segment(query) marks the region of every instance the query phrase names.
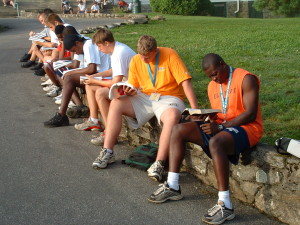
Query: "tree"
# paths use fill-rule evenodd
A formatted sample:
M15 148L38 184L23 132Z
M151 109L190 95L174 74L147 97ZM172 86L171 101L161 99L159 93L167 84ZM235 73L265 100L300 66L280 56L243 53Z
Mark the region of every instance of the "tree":
M255 0L254 5L255 9L259 10L260 11L266 8L267 9L274 13L278 15L282 15L290 17L300 13L300 0Z
M150 0L150 4L154 12L159 12L168 14L179 15L207 15L212 14L214 8L210 1L208 0Z

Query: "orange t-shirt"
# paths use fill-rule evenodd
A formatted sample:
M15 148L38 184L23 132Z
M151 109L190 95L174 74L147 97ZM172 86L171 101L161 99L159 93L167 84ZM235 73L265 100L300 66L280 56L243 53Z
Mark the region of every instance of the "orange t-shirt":
M176 51L170 48L160 47L159 50L159 60L156 79L155 88L153 85L147 68L147 64L143 62L139 55L135 55L130 62L129 71L128 83L132 84L135 88L141 88L141 92L142 92L148 95L155 92L159 93L163 96L168 95L177 97L184 100L185 96L181 83L186 80L192 78L183 62L180 58ZM152 72L152 76L154 76L155 62L149 63Z
M65 49L64 56L65 58L70 57L71 57L71 52L66 50ZM60 43L57 48L58 51L62 51L62 44Z
M245 76L250 74L256 78L258 85L260 85L259 79L254 75L247 71L240 68L236 68L233 73L232 79L229 92L229 96L227 109L226 114L226 121L229 121L235 118L244 112L245 110L243 103L242 83ZM257 115L255 121L242 126L245 130L248 136L249 141L251 147L257 144L261 138L263 134L263 123L261 111L260 107L260 103L258 103L258 110ZM220 84L213 81L211 81L208 86L208 95L211 105L213 109L222 109L222 103L220 97ZM218 117L217 122L220 123L224 122L225 117L223 113L218 113ZM229 83L224 83L226 84L222 84L223 94L224 98L226 96L227 84Z

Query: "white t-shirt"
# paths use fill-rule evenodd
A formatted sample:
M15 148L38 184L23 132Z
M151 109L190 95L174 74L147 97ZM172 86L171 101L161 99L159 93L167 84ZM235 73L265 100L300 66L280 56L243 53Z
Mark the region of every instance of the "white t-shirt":
M98 11L100 9L99 6L100 5L92 5L91 10L92 11Z
M110 69L111 68L110 63L110 58L108 54L105 54L98 50L98 49L97 45L93 44L91 39L85 41L83 46L84 58L84 68L86 68L90 63L94 63L97 64L97 70L98 72L102 72Z
M84 55L83 54L79 54L78 56L78 54L74 54L73 60L76 60L80 62L78 69L79 68L84 68Z
M127 45L116 41L115 44L114 50L111 56L111 60L112 74L113 77L117 76L122 75L124 76L123 80L127 80L128 78L128 72L129 66L131 59L136 53L129 47Z
M84 4L78 4L78 7L80 11L85 11L86 7L87 6L83 3Z

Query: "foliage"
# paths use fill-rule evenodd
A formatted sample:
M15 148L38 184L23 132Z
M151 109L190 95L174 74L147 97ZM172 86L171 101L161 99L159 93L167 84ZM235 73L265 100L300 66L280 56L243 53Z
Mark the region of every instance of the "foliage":
M206 91L209 80L202 71L201 66L201 58L206 54L212 52L220 54L227 63L235 67L241 67L257 75L261 81L260 94L260 99L264 122L265 131L262 141L269 144L274 144L275 139L282 136L300 139L300 119L299 115L300 109L300 69L299 65L300 51L299 33L300 27L300 18L259 19L220 18L214 17L180 16L163 15L167 21L149 21L149 24L123 26L113 30L114 35L116 40L125 43L135 50L138 38L142 35L147 34L155 37L159 45L173 48L177 51L188 68L193 77L192 81L198 100L200 107L210 107L209 104ZM148 14L149 18L155 14Z
M296 15L299 14L300 10L300 0L255 0L254 5L255 8L260 11L266 8L278 15L282 15L291 17Z
M153 11L158 12L175 15L209 15L213 13L214 6L213 8L213 6L209 0L150 0L150 4L152 8Z

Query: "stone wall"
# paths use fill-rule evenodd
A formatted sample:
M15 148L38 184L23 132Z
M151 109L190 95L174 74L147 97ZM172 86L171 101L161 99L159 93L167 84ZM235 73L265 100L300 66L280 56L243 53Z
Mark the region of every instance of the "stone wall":
M264 144L259 144L256 148L248 152L241 157L240 164L236 166L231 166L230 181L230 188L233 196L238 199L244 202L252 205L265 213L278 219L283 222L293 225L300 225L300 159L293 156L284 156L277 153L274 147ZM188 171L194 175L205 184L216 188L217 186L211 159L210 160L198 145L188 144L185 159L183 163L182 170ZM135 146L152 142L157 142L160 132L160 128L155 118L139 129L131 130L124 124L121 137L127 139L130 145Z

